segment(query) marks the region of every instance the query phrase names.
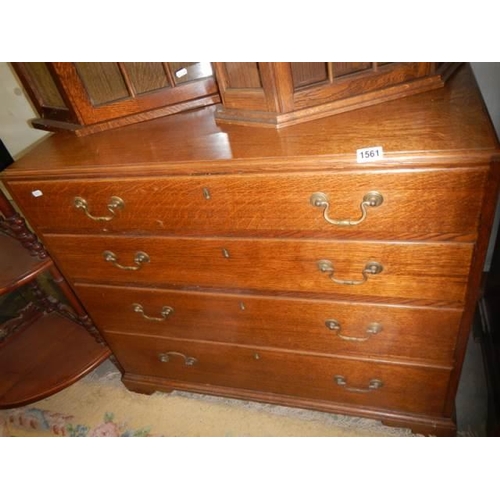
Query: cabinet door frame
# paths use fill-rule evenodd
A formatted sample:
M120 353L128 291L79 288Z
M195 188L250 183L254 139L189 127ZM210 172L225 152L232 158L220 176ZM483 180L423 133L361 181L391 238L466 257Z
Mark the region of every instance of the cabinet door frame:
M148 111L167 106L174 106L181 103L211 96L217 99L213 102L219 102L217 85L214 76L187 83L174 87L168 87L149 92L142 95L137 95L129 88L130 97L99 105L94 105L91 100L74 63L68 62L52 62L47 65L56 76L56 80L60 82L63 98L70 103L70 109L74 110L79 122L84 125L90 125Z
M66 108L49 105L44 99L39 89L37 84L30 75L25 62L12 62L11 64L24 89L39 115L43 119L77 123L79 121L78 117L71 109L71 104L67 96L65 91L60 84L54 74L50 63L45 63L49 72L52 76L55 85L60 95L66 106Z

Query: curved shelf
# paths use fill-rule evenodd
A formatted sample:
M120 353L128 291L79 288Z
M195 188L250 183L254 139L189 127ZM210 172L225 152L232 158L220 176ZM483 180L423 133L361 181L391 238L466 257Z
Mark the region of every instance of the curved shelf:
M10 292L22 286L50 267L52 264L51 258L47 258L42 260L36 257L31 256L18 240L11 237L0 232L0 295Z
M0 409L13 408L35 402L51 395L67 387L91 371L111 355L109 349L96 342L82 326L56 313L44 314L25 329L8 338L0 347Z

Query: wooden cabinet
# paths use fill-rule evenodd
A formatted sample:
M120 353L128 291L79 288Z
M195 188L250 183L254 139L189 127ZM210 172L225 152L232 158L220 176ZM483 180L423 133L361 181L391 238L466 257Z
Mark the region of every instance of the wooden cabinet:
M214 106L77 139L55 135L47 139L4 174L4 182L72 285L123 368L125 386L144 393L181 389L369 417L432 434L454 433L454 400L478 292L499 182L498 144L469 68L464 65L443 88L278 130L216 123ZM368 146L382 146L385 156L369 164L357 163L356 150ZM256 74L241 83L256 84Z
M8 408L25 405L48 396L66 387L86 374L107 358L111 353L78 300L37 238L27 228L24 221L0 190L0 304L4 313L11 317L0 325L0 408ZM47 294L46 289L40 286L36 280L45 274L50 274L68 305ZM2 303L1 299L21 290L28 290L23 297L30 297L19 311Z
M141 62L137 63L95 62L60 63L33 62L12 64L41 117L33 121L34 127L55 131L62 130L71 131L78 135L85 135L220 102L216 117L217 122L273 127L278 128L442 87L459 63L401 62L218 62Z
M219 62L214 64L222 99L216 116L218 123L238 123L248 125L274 127L278 128L335 114L441 87L449 76L457 67L458 63L400 62Z
M133 62L123 63L109 62L93 63L79 62L75 63L61 62L12 63L41 118L33 121L34 127L53 131L64 130L71 131L78 135L85 135L198 107L219 102L219 96L210 63L192 62Z

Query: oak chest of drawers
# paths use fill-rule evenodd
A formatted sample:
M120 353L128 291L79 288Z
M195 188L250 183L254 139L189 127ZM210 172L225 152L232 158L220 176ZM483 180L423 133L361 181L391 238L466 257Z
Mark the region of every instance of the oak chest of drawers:
M498 145L468 67L462 68L443 89L277 131L234 125L216 126L211 107L87 137L52 136L5 172L3 181L77 293L123 368L125 386L141 392L181 389L370 417L430 434L454 433L454 400L477 295L496 202L498 182ZM385 155L376 162L357 163L357 148L381 146Z

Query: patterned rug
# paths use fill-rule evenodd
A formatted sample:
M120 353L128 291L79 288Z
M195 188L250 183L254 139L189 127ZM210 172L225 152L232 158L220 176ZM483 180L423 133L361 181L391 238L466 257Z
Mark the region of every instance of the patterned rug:
M320 412L175 391L170 394L158 393L148 396L128 391L120 381L120 375L109 361L86 377L59 393L36 403L20 408L0 411L0 436L100 437L105 436L139 437L210 436L224 437L239 436L321 436L326 437L389 436L408 437L415 436L409 430L389 427L373 420L328 414Z

